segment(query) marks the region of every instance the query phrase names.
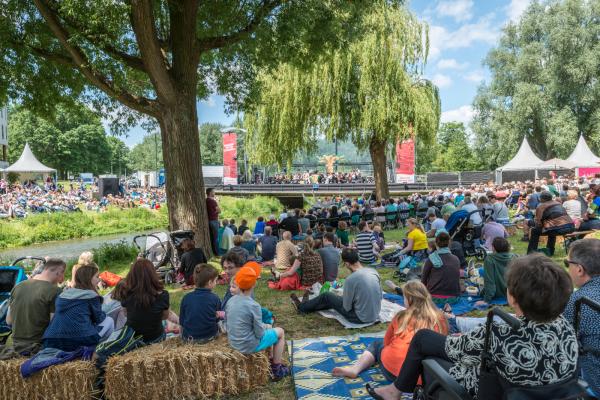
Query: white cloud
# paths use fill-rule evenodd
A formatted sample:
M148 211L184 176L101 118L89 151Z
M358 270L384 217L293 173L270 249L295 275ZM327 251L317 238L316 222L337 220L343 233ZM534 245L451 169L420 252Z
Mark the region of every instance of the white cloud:
M485 79L485 74L481 71L473 71L464 75L464 79L475 83L479 83Z
M441 74L437 74L433 76L432 81L435 85L441 88L449 87L452 83L452 79L449 77L445 75Z
M494 23L494 14L488 14L480 19L476 22L462 25L457 30L449 31L444 27L435 25L431 26L429 34L430 40L430 57L435 58L441 54L444 50L448 49L467 48L477 42L481 42L489 44L495 44L499 35L499 26Z
M216 106L216 101L215 103L214 95L210 95L207 99L203 100L200 101L205 104L207 105L205 106L212 108Z
M506 6L505 10L508 17L510 21L514 22L518 22L518 21L523 13L527 8L531 2L531 0L511 0L510 4Z
M459 108L443 112L441 116L441 122L445 123L446 122L460 122L464 123L467 127L475 115L475 111L471 105L464 105Z
M468 62L460 63L457 60L453 59L441 59L437 64L437 68L440 69L450 69L461 70L466 68L469 64Z
M438 15L442 17L449 17L453 18L456 22L466 21L472 18L473 14L472 12L473 4L473 0L444 0L439 2L435 10Z

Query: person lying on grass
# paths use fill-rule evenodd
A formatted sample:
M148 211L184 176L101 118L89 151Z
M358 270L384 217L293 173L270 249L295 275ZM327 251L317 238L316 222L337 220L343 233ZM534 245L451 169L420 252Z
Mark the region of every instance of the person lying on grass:
M181 339L204 343L216 338L218 334L218 320L224 316L221 305L221 301L217 295L212 292L217 283L218 277L218 272L213 266L206 264L198 264L194 270L193 278L196 286L194 291L185 295L182 300L180 310L180 322L182 329Z
M108 338L114 329L114 321L102 311L102 305L103 299L95 289L100 281L99 276L99 267L94 263L79 265L75 275L73 287L62 292L55 301L55 313L43 336L43 348L54 348L66 351L74 351L83 346L96 346L104 338Z
M413 280L406 283L402 289L406 310L400 311L394 318L389 326L383 339L375 340L359 358L357 362L351 366L333 368L332 375L342 377L355 378L363 371L378 363L383 374L390 382L395 379L401 368L411 341L417 331L421 329L431 329L446 336L448 329L447 322L442 312L437 308L425 286L419 281Z
M282 328L273 328L263 323L261 306L252 298L253 289L256 284L258 276L255 270L249 267L242 267L235 277L232 283L232 288L235 293L239 289L239 294L234 295L228 302L226 308L226 324L229 343L234 349L244 354L250 354L269 349L271 364L271 372L274 380L279 380L290 374L289 368L281 363L285 345L285 336Z
M358 250L349 248L345 248L342 252L341 259L345 266L350 270L351 274L345 281L342 297L330 292L323 293L308 301L308 292L304 295L301 302L295 294L290 295L293 304L300 313L308 313L323 310L334 309L351 323L373 323L378 319L381 307L382 295L379 275L375 269L363 267L359 260Z

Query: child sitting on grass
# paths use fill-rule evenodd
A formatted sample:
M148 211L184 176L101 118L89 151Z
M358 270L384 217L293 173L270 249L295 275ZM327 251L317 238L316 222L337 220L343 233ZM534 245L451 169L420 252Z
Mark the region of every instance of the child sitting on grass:
M215 338L218 333L218 321L221 310L221 302L218 296L212 292L217 283L218 276L218 272L213 266L206 264L198 264L194 270L194 281L196 287L194 291L184 296L181 303L179 320L182 328L182 339L205 343Z
M336 234L342 247L348 247L349 245L349 232L347 228L347 223L344 221L340 221L338 224L338 228L336 232Z
M271 371L274 380L279 380L290 374L289 368L281 363L285 345L284 331L280 328L271 328L267 325L263 324L261 306L251 296L258 277L256 271L249 267L242 267L236 275L232 283L234 293L239 289L239 294L234 295L228 302L226 308L226 324L229 343L234 349L245 354L251 354L268 349L271 361Z
M74 351L83 346L96 346L100 341L102 337L108 337L114 329L114 321L102 311L102 297L96 292L96 287L99 282L99 270L97 264L79 265L75 274L73 287L61 293L57 298L55 304L55 313L43 336L43 344L45 348L54 348L66 351Z

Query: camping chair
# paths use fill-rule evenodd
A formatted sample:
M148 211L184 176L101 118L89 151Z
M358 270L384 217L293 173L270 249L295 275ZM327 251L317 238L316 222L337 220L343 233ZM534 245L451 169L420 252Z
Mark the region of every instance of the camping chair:
M492 400L538 400L561 399L588 399L586 392L588 386L585 382L578 380L577 374L555 384L528 387L511 384L497 374L489 349L492 323L495 316L499 317L513 329L519 329L520 323L517 319L499 308L494 308L487 313L486 329L483 350L481 356L481 364L478 395L479 399ZM415 389L415 399L422 400L473 400L469 393L459 384L450 375L442 366L443 360L432 359L423 360L424 387ZM578 327L579 310L576 302L576 332Z

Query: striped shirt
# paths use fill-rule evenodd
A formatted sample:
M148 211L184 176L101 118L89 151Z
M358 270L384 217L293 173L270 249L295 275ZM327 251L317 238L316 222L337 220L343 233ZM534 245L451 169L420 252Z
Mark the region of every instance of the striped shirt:
M370 264L375 262L376 258L373 251L373 246L376 242L376 239L372 232L366 231L358 233L355 239L360 261L361 263Z

